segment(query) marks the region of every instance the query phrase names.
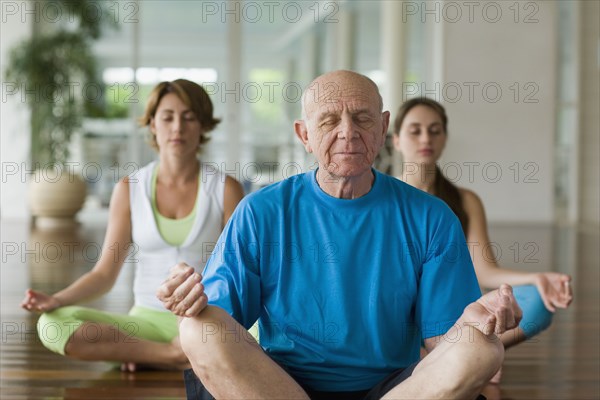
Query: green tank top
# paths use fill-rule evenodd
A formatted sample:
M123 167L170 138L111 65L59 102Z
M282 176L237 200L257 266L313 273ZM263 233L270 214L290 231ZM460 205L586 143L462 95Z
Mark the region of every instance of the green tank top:
M180 219L174 219L163 216L158 210L156 203L156 187L158 168L158 162L153 171L151 183L151 200L154 217L160 234L167 244L174 246L181 246L184 242L192 228L196 216L197 208L197 200L195 203L193 209L190 214ZM199 173L199 186L200 184L200 175Z

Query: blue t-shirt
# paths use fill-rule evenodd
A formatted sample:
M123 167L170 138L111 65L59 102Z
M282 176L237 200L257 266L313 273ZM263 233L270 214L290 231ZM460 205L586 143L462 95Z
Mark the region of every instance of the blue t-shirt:
M314 172L297 175L247 196L238 206L224 230L205 269L203 282L210 304L223 308L247 329L259 318L260 342L265 351L303 384L320 391L351 391L369 389L397 368L405 367L418 360L421 339L444 334L456 321L466 306L481 295L460 223L444 202L396 179L373 170L375 177L373 186L367 195L351 200L331 197L319 188Z

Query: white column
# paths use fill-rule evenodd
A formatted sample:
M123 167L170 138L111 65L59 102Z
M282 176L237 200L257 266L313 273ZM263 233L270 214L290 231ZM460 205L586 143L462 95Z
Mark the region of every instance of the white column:
M317 32L313 30L311 31L307 31L303 36L301 41L302 53L298 60L299 68L299 74L301 81L300 83L303 87L313 80L318 75L318 65L319 47L318 40L323 39L318 37Z
M342 6L339 13L338 22L334 24L335 28L335 49L333 53L335 54L335 61L334 63L335 69L343 69L352 70L354 67L354 53L355 42L354 38L355 26L355 16L354 11Z
M23 92L17 91L13 83L4 80L6 65L8 61L8 52L17 43L29 37L32 33L32 27L33 15L28 15L24 23L21 19L25 17L21 9L23 3L15 3L12 4L7 3L2 15L4 19L0 25L0 73L2 77L2 100L0 104L0 154L1 166L0 215L3 220L10 219L26 220L29 215L26 199L27 188L25 180L25 173L30 163L31 131L30 111L28 105L22 100ZM11 15L9 7L16 13Z
M325 24L324 35L321 39L321 43L319 43L320 53L323 59L320 63L319 68L323 70L319 72L328 72L337 69L338 62L337 60L338 54L336 50L338 44L337 29L334 24Z
M392 123L398 109L402 102L402 84L405 73L404 64L404 54L405 30L402 21L402 1L382 1L381 3L381 67L385 81L380 86L381 94L383 98L384 110L389 110L392 115ZM401 170L401 160L399 156L395 156L393 164L393 174L397 176ZM390 132L392 128L390 125Z
M293 153L294 145L297 139L293 133L293 121L301 116L295 114L295 104L284 98L283 106L284 108L284 119L282 128L280 134L280 138L278 142L278 154L277 154L279 165L278 170L285 169L287 165L293 161ZM299 74L297 70L298 66L297 60L293 58L288 58L286 64L284 85L294 81ZM277 179L282 176L280 174L275 178Z
M224 87L229 91L236 91L241 93L242 79L242 23L239 11L234 15L227 15L227 34L226 47L227 51L226 56L227 63ZM242 112L241 101L235 99L242 95L237 93L234 95L225 95L225 116L224 120L226 141L226 169L230 171L235 169L235 163L240 161L241 151L241 139L243 134L241 124ZM240 1L230 1L226 3L228 11L234 9L240 10L242 5Z
M572 224L578 222L580 217L580 160L582 160L580 144L581 136L581 101L580 103L582 85L586 85L590 82L581 79L582 48L579 44L581 40L582 15L580 2L572 2L567 5L571 8L572 16L562 16L562 21L572 32L568 46L569 50L562 49L566 52L572 52L572 60L570 64L566 60L562 61L567 65L562 65L563 72L559 72L559 77L568 82L579 82L572 89L571 93L561 93L561 104L563 115L571 115L571 119L567 119L565 126L557 126L557 130L564 129L571 132L571 142L568 146L568 187L566 191L569 195L566 213L567 221Z
M298 70L299 84L303 89L319 74L319 49L320 51L319 41L324 39L314 30L309 30L302 36L301 43L301 55L298 60ZM291 124L296 119L300 119L301 103L296 107L294 107L296 114L290 115L291 119L290 125L288 130L290 137L290 148L292 161L298 163L301 167L303 171L307 171L309 166L314 162L313 158L307 154L304 148L294 134Z
M129 155L129 160L141 167L142 160L141 157L141 148L144 144L144 139L139 134L137 118L142 114L140 107L144 106L139 101L130 104L129 112L129 116L131 120L131 129L129 139L129 147L128 151ZM139 67L140 53L140 19L136 19L132 27L132 37L131 66L134 72L134 76L133 80L138 86L136 72ZM138 11L143 6L142 2L135 0L136 5Z

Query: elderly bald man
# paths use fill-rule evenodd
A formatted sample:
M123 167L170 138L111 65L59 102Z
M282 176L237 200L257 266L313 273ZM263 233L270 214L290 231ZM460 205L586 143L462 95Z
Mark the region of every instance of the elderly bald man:
M349 71L335 71L316 78L302 94L302 119L294 122L294 131L308 153L314 153L319 169L281 181L244 198L230 219L201 277L185 264L176 265L156 295L176 314L184 317L180 324L181 344L200 380L188 387L189 397L240 399L285 399L474 398L502 364L503 346L495 335L517 326L521 314L509 286L481 296L461 227L456 217L442 201L373 169L372 164L384 142L391 114L384 110L377 86L365 76ZM259 320L260 346L246 331ZM420 340L431 353L419 362Z

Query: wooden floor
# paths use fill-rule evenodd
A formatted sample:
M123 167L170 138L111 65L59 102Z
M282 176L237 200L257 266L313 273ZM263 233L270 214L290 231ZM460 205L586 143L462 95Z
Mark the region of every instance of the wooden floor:
M29 287L50 292L58 290L90 268L97 257L104 233L104 217L87 216L79 227L58 232L49 232L30 228L27 224L7 221L1 223L2 262L0 272L2 339L0 345L0 399L180 399L185 397L181 374L177 372L144 371L133 374L120 372L108 363L75 362L47 351L40 343L35 334L36 317L18 308L25 289ZM532 271L550 269L573 274L576 301L569 310L557 312L551 328L532 340L507 352L501 387L488 386L485 393L491 399L600 399L600 238L597 230L587 231L534 226L494 226L491 231L502 266ZM132 265L127 263L113 291L91 305L112 311L126 312L131 304Z

